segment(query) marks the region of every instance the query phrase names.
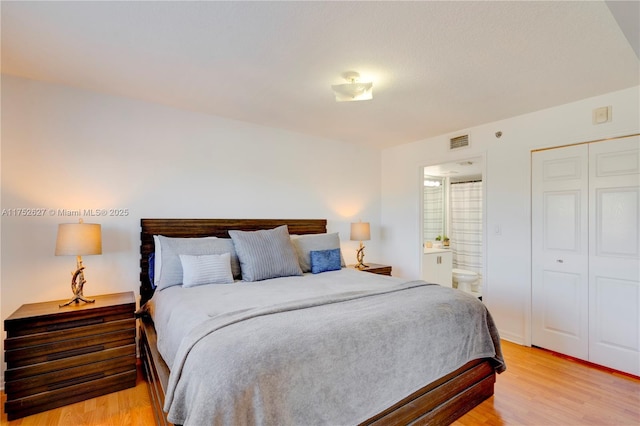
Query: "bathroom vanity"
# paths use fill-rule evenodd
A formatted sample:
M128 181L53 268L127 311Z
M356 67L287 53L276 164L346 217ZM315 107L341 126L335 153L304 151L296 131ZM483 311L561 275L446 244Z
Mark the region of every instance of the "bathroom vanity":
M450 249L436 248L424 248L422 279L431 283L435 283L452 288L452 253Z

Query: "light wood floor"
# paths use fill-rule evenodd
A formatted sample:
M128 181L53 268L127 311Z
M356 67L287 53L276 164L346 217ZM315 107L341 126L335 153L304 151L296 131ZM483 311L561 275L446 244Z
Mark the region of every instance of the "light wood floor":
M455 426L500 425L559 425L568 426L589 425L636 426L640 425L640 379L570 359L542 349L526 347L503 341L502 346L508 370L497 376L494 395L454 423Z
M568 426L589 425L640 426L640 379L613 372L562 357L544 350L524 347L503 341L503 350L507 364L507 371L497 377L494 395L453 424L457 426L499 425L529 425L536 426L557 425ZM97 425L114 426L153 425L153 417L145 382L139 377L136 387L10 422L7 422L3 408L0 425L19 426L38 426ZM2 407L6 397L1 393Z

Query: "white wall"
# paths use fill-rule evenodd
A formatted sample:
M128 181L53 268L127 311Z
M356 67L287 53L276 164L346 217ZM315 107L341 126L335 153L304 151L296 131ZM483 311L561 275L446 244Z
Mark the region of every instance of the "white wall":
M532 149L557 146L631 134L640 133L640 86L464 130L454 133L384 150L382 154L382 210L381 225L384 242L383 261L393 265L395 274L418 279L420 273L421 249L420 223L421 219L420 196L422 189L421 167L481 155L486 155L486 201L487 245L485 279L483 283L483 298L496 321L502 337L519 343L530 344L530 332L528 322L530 315L530 291L531 287L530 154ZM468 131L471 138L471 147L452 152L448 151L449 138ZM608 105L612 106L612 122L596 125L592 125L592 109ZM501 235L494 235L497 225L501 230ZM502 130L503 136L498 139L494 134Z
M2 76L2 157L1 234L0 317L2 321L22 304L70 298L70 272L75 268L75 258L53 256L58 223L75 222L78 218L59 216L58 210L126 208L130 213L124 217L84 217L85 222L101 222L103 230L103 255L84 257L87 295L139 290L139 220L144 217L263 218L327 218L330 232L340 232L346 263L355 263L356 242L349 241L349 222L361 219L372 223L372 240L367 245L367 260L382 261L379 255L380 179L380 152L344 143L302 135L143 102L6 76ZM46 211L43 217L13 216L10 209L41 208ZM5 335L0 324L0 337Z

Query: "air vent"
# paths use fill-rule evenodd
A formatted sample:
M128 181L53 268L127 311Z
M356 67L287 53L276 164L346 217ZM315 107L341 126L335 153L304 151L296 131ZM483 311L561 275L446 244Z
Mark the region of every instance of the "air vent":
M468 135L463 135L456 137L450 139L450 150L462 148L470 146L469 145L469 135L467 134Z

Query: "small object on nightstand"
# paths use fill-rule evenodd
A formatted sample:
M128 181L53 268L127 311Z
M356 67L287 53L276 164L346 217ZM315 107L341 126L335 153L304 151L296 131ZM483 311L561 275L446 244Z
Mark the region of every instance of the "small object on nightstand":
M356 265L349 265L349 266L364 272L374 273L375 274L391 276L392 270L392 266L372 263L370 263L364 268L360 268Z
M15 419L120 390L135 386L137 374L136 369L136 321L134 317L135 301L133 292L95 296L95 302L90 304L75 304L60 308L60 301L25 304L6 319L3 325L7 335L4 345L7 368L5 372L5 411L9 420Z

